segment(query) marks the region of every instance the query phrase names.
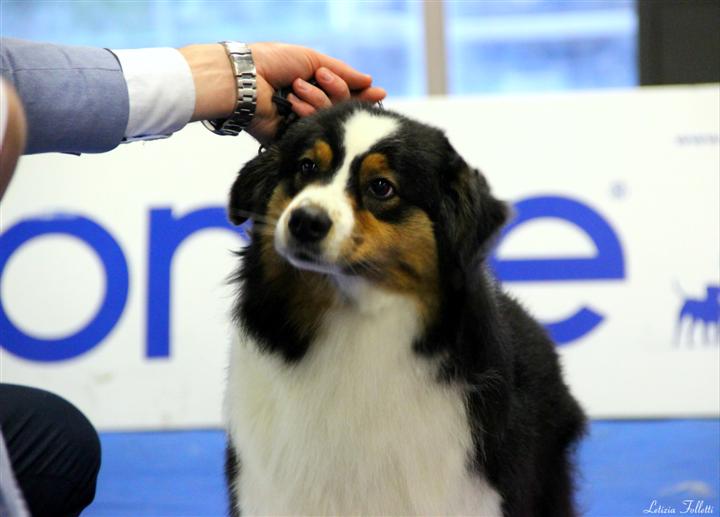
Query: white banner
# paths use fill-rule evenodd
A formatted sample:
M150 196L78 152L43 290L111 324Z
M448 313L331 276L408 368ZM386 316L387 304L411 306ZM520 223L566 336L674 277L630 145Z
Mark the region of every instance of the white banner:
M516 215L500 242L493 265L505 284L545 324L558 342L570 387L593 417L650 417L717 416L720 412L720 93L717 85L516 97L430 99L387 103L388 107L445 129L461 156L486 174L497 195L514 203ZM51 155L24 157L0 208L0 380L50 389L77 404L100 429L183 428L219 425L234 289L225 283L237 262L231 251L241 246L244 238L224 221L225 198L238 169L258 151L250 137L219 138L194 124L167 140L127 145L105 155Z

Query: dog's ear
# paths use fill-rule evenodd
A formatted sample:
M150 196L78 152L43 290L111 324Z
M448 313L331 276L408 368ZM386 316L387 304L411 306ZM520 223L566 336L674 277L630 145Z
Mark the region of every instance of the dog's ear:
M453 148L448 142L448 159L444 185L446 190L442 207L446 224L446 230L452 246L458 252L460 261L466 265L479 254L484 256L493 244L501 228L511 214L508 205L494 197L484 176L476 169L471 168Z
M254 158L241 169L231 189L229 197L228 216L230 221L236 225L240 225L255 214L262 214L264 211L276 184L280 166L279 159L279 153L276 146L272 146Z

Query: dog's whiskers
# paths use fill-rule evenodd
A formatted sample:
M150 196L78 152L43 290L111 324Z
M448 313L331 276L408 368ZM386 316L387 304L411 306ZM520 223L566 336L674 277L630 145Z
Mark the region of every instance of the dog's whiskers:
M274 217L250 211L243 210L239 209L233 209L233 213L249 219L253 219L253 223L258 223L268 225L277 225L278 219Z
M346 261L341 262L341 268L353 274L360 275L364 273L368 273L374 276L379 276L383 274L382 268L377 264L373 262L367 261L358 261L354 262Z

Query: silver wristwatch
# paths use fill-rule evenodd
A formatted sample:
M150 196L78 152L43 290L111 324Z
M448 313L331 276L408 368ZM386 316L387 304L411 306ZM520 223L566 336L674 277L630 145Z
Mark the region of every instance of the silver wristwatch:
M255 113L257 96L256 83L256 71L251 51L247 44L231 41L222 42L234 71L237 89L237 100L235 108L231 116L224 119L204 120L203 124L212 132L221 135L229 135L236 136L249 125Z

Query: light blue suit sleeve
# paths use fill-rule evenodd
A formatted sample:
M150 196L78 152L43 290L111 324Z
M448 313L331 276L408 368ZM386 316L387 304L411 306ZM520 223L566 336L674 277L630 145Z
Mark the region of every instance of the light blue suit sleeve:
M28 123L28 136L25 154L48 152L90 153L107 151L117 146L124 136L128 121L129 111L128 91L119 62L109 50L98 48L54 45L0 37L0 75L14 85L23 103Z

